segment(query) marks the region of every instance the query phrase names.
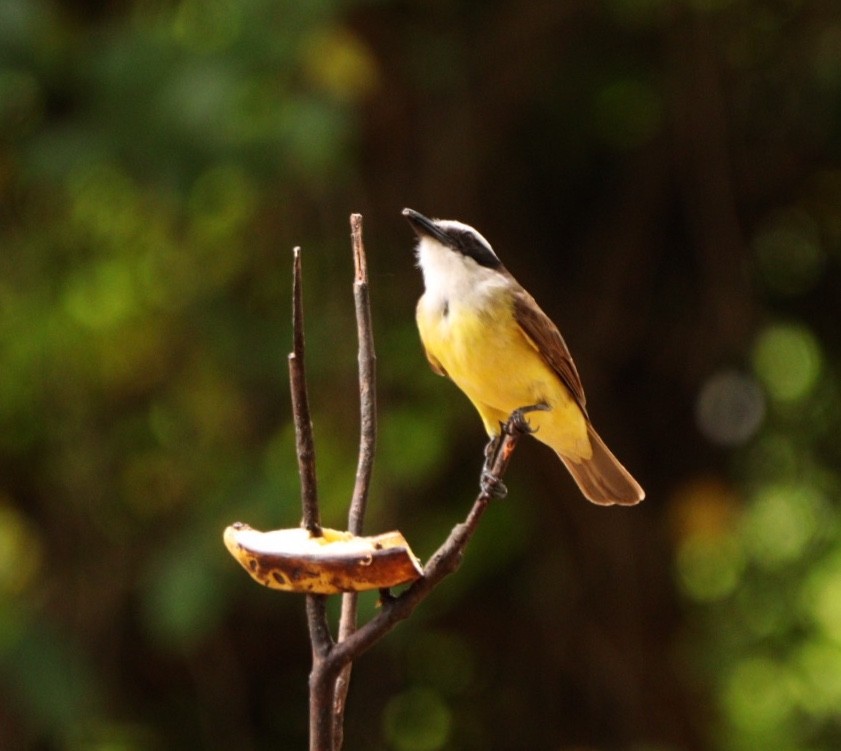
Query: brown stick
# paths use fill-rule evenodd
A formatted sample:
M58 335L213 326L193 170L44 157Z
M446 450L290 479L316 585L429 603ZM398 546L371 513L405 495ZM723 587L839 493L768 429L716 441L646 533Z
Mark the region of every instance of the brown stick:
M354 297L359 347L358 356L360 399L360 449L354 490L348 517L348 530L357 535L362 535L364 516L366 512L376 443L376 360L371 319L367 267L367 263L362 233L362 215L354 213L351 217L352 241L355 268Z
M350 221L355 273L353 288L358 338L358 372L360 396L360 438L358 462L354 489L348 515L348 530L357 536L362 534L370 486L376 442L376 360L371 320L366 256L362 233L362 214L351 214ZM333 751L340 751L343 743L344 714L353 663L349 661L342 669L336 681L334 700L334 742ZM343 641L356 630L358 594L352 592L343 595L338 634L338 641Z
M350 221L354 271L353 298L356 311L356 327L359 344L359 459L356 469L356 479L348 513L348 531L361 536L367 508L377 439L377 401L376 356L374 352L374 337L371 325L371 305L368 290L368 264L365 254L365 245L362 240L362 214L351 214ZM340 751L344 735L345 705L350 684L350 675L353 662L348 662L342 669L336 681L335 695L333 699L333 751ZM342 595L342 612L339 622L339 641L344 641L356 630L358 597L355 591Z
M304 359L303 304L301 286L301 248L296 246L293 250L292 318L293 330L293 350L288 357L293 416L296 438L296 448L301 486L303 520L301 524L315 536L322 536L317 490L313 430L309 406Z
M302 524L313 535L322 536L317 489L314 442L307 390L304 355L303 307L301 285L301 267L300 248L293 249L293 277L292 294L293 350L288 357L293 418L296 437L296 448L301 486ZM313 670L310 676L310 751L326 751L332 747L332 713L329 699L330 693L325 693L321 685L321 673L315 668L322 664L332 648L333 644L326 613L326 595L306 595L307 619L313 655Z

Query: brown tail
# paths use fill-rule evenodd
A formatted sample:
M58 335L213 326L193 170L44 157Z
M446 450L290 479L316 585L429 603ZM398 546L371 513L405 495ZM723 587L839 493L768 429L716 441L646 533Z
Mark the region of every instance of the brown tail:
M596 504L603 505L635 505L644 499L645 494L642 488L616 458L600 438L593 427L588 422L588 430L592 451L591 459L578 461L559 455L587 499Z

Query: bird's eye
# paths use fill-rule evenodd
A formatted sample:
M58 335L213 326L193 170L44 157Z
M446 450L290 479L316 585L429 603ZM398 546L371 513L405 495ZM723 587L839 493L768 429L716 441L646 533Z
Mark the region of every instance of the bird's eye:
M498 268L501 264L499 260L490 248L472 233L463 230L454 238L458 248L465 256L472 258L478 263L483 266L491 268Z
M479 245L474 235L466 231L459 231L454 238L458 247L465 251L467 251Z

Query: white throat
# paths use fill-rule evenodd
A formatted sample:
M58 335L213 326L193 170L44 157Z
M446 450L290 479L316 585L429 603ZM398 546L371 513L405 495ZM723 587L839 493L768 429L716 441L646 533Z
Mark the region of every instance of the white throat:
M416 251L418 265L422 272L426 291L426 302L431 305L458 304L473 308L483 308L503 289L511 285L509 279L499 271L480 265L475 260L445 246L432 237L424 237L419 240Z

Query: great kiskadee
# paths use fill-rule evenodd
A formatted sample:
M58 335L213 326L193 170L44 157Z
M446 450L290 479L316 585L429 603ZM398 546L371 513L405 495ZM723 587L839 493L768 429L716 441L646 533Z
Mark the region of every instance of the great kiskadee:
M451 378L477 408L490 439L496 439L512 413L535 404L542 408L528 417L536 438L556 451L586 497L594 503L633 505L644 499L644 491L603 442L589 421L581 379L560 332L531 296L505 268L485 238L472 227L454 220L432 220L408 207L402 211L418 237L417 258L426 290L417 304L416 320L426 355L434 372Z

